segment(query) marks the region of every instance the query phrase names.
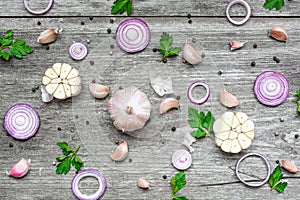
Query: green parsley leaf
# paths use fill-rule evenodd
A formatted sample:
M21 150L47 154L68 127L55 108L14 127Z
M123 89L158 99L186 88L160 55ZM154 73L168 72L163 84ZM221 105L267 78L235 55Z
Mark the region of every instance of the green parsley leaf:
M80 146L74 151L71 150L71 149L66 142L57 142L57 145L61 148L63 153L66 157L65 158L61 157L57 157L56 160L60 163L57 165L56 174L66 174L70 171L71 167L71 165L74 166L77 171L80 170L83 165L83 163L81 159L77 156L77 153L80 148Z
M112 7L111 8L111 14L118 14L116 13L122 14L126 11L128 16L130 16L132 11L132 0L115 0Z
M191 135L197 138L205 137L206 136L211 137L210 134L210 133L212 130L213 124L215 120L210 111L205 115L205 113L203 112L198 113L198 112L196 109L192 108L188 108L188 114L189 118L188 122L191 127L192 128L196 128L198 129L193 131L192 130Z
M297 116L300 116L300 90L296 91L296 98L298 98L294 100L291 102L297 103Z
M265 9L273 10L271 9L276 8L276 10L280 10L284 5L284 0L266 0L263 6Z
M160 61L160 62L164 60L166 58L171 56L175 56L178 55L181 50L181 48L179 47L171 47L173 43L173 37L168 34L164 32L163 33L161 36L160 42L160 46L157 46L156 48L159 52L163 54L163 58Z
M185 174L182 170L181 172L179 172L174 176L171 178L170 182L172 189L172 195L171 199L174 200L189 200L185 197L178 197L177 198L176 193L183 188L186 184Z
M274 189L281 193L285 190L286 186L288 185L287 182L280 182L281 178L282 180L283 174L281 168L282 167L278 164L276 168L273 171L269 179L269 185L271 186L271 190Z
M19 39L16 39L13 43L13 36L14 34L12 30L8 30L4 36L2 37L4 38L0 38L0 57L1 57L5 60L9 60L11 55L12 56L13 56L20 59L24 56L32 52L32 50L23 40ZM10 52L4 50L9 48Z

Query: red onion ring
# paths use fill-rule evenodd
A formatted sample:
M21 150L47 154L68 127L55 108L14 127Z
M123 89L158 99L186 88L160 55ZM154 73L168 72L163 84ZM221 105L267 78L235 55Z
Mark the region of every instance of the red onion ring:
M132 19L127 19L120 23L116 31L116 39L117 43L121 49L129 53L133 53L141 51L145 49L149 43L150 41L150 30L147 24L147 23L140 19L136 18L130 18Z
M41 15L47 13L51 8L54 3L54 0L49 0L49 4L48 4L47 8L46 8L43 10L39 11L35 11L31 10L28 4L29 0L24 0L24 5L26 10L30 13L36 15Z
M71 45L69 49L69 53L71 57L75 60L81 60L85 58L87 54L87 48L84 44L80 43L75 43Z
M270 106L276 106L281 104L285 101L288 96L289 92L289 85L288 81L285 76L277 72L267 71L262 73L256 78L254 85L254 92L258 101L259 101L263 104Z
M250 17L251 13L251 9L250 6L246 0L231 0L228 5L226 9L226 14L227 18L232 24L237 25L242 25L248 21ZM247 14L243 20L241 21L236 21L232 19L229 12L231 7L236 4L239 4L245 7L246 9Z
M18 140L26 140L35 135L39 128L40 123L40 119L38 114L36 110L28 104L20 103L21 104L16 104L9 108L5 114L4 119L4 127L8 133L10 135L14 138Z
M72 183L72 189L73 193L78 199L83 200L97 200L103 195L105 191L107 186L105 177L104 176L101 172L95 169L88 169L84 170L80 170L73 178ZM99 188L95 194L89 195L82 194L80 190L79 189L79 181L86 177L94 177L98 180Z
M261 154L257 153L249 153L240 158L236 164L235 171L236 174L239 180L244 184L251 187L259 187L263 185L267 182L268 182L271 172L270 164L267 158ZM239 167L240 163L246 158L251 156L256 156L261 158L265 163L267 167L267 175L264 181L263 181L258 184L252 184L248 182L247 182L240 177L239 171Z
M205 103L208 99L210 95L210 90L207 84L203 82L194 82L190 84L188 88L188 98L192 103L200 105L201 104ZM198 100L193 97L191 93L192 91L196 86L203 86L206 90L206 95L202 98Z
M172 163L175 168L179 170L184 170L188 169L191 166L192 162L192 157L190 153L188 151L184 150L176 150L172 156Z

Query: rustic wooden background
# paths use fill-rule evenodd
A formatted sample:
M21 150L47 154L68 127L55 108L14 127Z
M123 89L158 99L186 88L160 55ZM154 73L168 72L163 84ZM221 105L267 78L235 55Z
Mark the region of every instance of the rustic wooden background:
M0 59L0 112L1 117L12 104L21 102L28 103L37 109L41 118L41 126L39 132L32 138L26 141L18 141L7 135L2 125L0 137L0 199L75 199L71 190L71 180L74 174L73 169L66 175L56 175L53 161L61 153L55 142L66 141L73 147L82 145L79 154L85 164L85 168L97 168L103 172L107 180L107 189L102 199L169 199L171 195L169 179L176 171L169 162L173 152L184 147L180 145L184 134L190 130L187 124L187 107L191 106L204 111L210 110L217 118L226 110L217 100L217 94L224 87L238 97L241 103L235 110L245 112L255 123L256 137L251 147L237 155L223 154L210 139L201 139L194 144L193 163L192 167L186 171L187 186L179 193L193 199L300 199L299 190L300 175L284 174L289 185L283 195L271 190L267 184L257 189L246 187L238 181L233 170L237 159L248 152L260 152L268 156L273 168L276 160L291 159L300 167L300 139L294 136L300 133L299 118L295 118L296 106L291 101L296 90L300 89L300 19L299 0L289 0L281 11L267 11L262 7L264 0L249 0L253 13L248 23L239 27L231 25L225 17L226 0L197 1L191 0L182 1L146 0L134 1L133 16L146 20L151 30L151 42L143 53L129 55L121 51L116 44L113 35L117 26L126 16L113 16L109 14L113 0L63 0L57 0L48 14L34 17L23 8L22 0L17 1L0 1L1 35L8 29L14 29L15 36L26 40L35 51L21 60L13 59L7 62ZM102 101L96 101L87 93L87 83L93 79L97 82L109 85L113 91L128 85L135 85L148 94L154 108L150 123L135 136L126 136L116 131L109 120L105 105L110 97ZM83 78L83 90L81 95L75 98L62 101L55 100L48 104L42 103L40 90L35 90L41 83L41 79L46 68L57 62L66 62L79 69ZM274 108L264 106L258 103L253 93L253 83L257 75L265 70L274 70L282 73L288 78L290 85L290 95L284 104ZM173 34L175 45L181 46L187 41L205 55L203 62L194 67L184 64L180 56L168 60L166 64L158 62L161 55L152 51L164 31ZM171 76L173 81L175 96L180 96L181 109L172 111L160 117L155 109L163 98L158 97L149 86L148 74L156 74L163 77ZM189 83L196 80L206 81L212 89L212 94L208 102L201 106L193 106L186 98L186 89ZM261 160L253 158L246 161L241 169L246 179L254 181L265 176L265 168ZM22 157L32 160L31 170L27 176L21 179L16 179L6 176L5 172ZM128 141L130 148L129 156L122 163L114 163L109 158L109 153L116 147L115 140ZM86 43L89 53L84 61L73 61L66 51L74 41ZM64 29L55 43L48 45L41 45L36 42L38 35L44 30L58 27ZM286 43L280 43L268 37L267 32L273 25L283 25L287 30L290 40ZM81 187L83 191L89 193L96 190L98 184L92 179L82 180ZM248 42L244 48L234 52L229 52L229 40L239 40ZM136 180L141 177L151 182L151 189L145 191L136 187ZM40 9L47 6L47 1L31 0L32 9ZM239 5L232 9L232 15L240 16L246 13ZM280 58L280 63L273 62L273 56ZM187 16L190 12L192 16L190 25ZM178 128L175 132L170 131L172 127ZM108 28L112 30L111 34L106 33ZM252 61L256 61L256 66L251 66ZM254 42L259 47L253 48ZM109 22L114 17L114 23Z

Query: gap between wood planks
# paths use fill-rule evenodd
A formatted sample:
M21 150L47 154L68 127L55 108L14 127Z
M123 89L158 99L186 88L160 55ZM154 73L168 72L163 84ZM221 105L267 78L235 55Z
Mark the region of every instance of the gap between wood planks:
M178 15L166 16L160 15L154 16L144 15L146 16L131 15L133 16L119 15L85 15L71 16L67 16L61 15L63 16L0 16L0 20L2 18L19 18L17 19L24 18L29 18L27 19L36 18L82 18L86 17L86 18L90 17L99 18L129 18L127 17L134 18L187 18L187 16ZM300 19L300 16L252 16L249 18L260 19L270 18L275 19ZM210 18L219 19L226 18L226 16L212 16L206 15L208 16L193 16L190 18ZM243 18L243 16L239 16L231 15L231 17Z

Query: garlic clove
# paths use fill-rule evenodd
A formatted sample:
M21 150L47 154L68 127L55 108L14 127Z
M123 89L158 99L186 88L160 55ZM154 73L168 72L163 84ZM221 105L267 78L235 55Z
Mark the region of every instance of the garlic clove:
M235 140L232 140L231 148L230 152L233 153L238 153L242 150L238 140L237 139L233 139Z
M242 149L246 149L249 148L252 142L250 138L247 137L244 133L240 133L238 136L238 140Z
M44 86L42 84L41 88L42 96L42 101L46 103L47 103L53 100L53 96L47 92Z
M179 106L179 101L174 98L168 98L166 99L161 102L159 110L160 114L163 114L167 112L172 109L180 107Z
M146 180L145 180L141 178L140 177L137 181L137 186L140 188L145 189L149 189L150 187L149 181L148 183Z
M202 60L202 58L191 45L186 43L184 46L183 51L183 58L190 64L194 65L200 63Z
M51 79L54 79L58 78L58 74L52 69L54 68L48 68L45 73L46 76Z
M41 44L48 44L53 42L57 39L58 33L58 31L57 30L52 28L52 29L47 30L42 32L39 37L38 36L37 42Z
M221 91L219 95L219 100L223 106L231 108L236 106L240 103L239 102L235 96L234 96L230 93L226 91Z
M64 89L63 84L58 84L58 86L54 93L53 92L53 96L54 96L58 99L65 99L66 97L66 95Z
M231 46L230 50L233 51L241 48L245 46L244 45L247 43L245 42L231 41L230 42L230 48Z
M127 157L128 153L128 145L126 141L125 141L120 144L118 146L115 150L116 151L114 151L110 154L110 158L115 161L121 161L125 159Z
M28 173L29 169L29 165L31 161L29 158L29 160L25 160L23 157L19 162L14 165L7 174L13 177L19 178L24 176Z
M82 86L81 88L81 84L80 86L70 86L71 90L71 96L76 96L80 94Z
M232 140L227 140L223 141L223 142L221 146L221 149L225 152L229 153L231 149L231 146Z
M294 163L288 160L281 160L281 166L288 171L292 173L297 173L298 171L298 169Z
M223 140L216 138L215 139L216 145L220 147L222 145L223 141Z
M231 129L231 128L228 124L224 123L224 121L220 118L219 118L214 122L213 127L213 129L215 133L219 133L225 131L230 131Z
M61 79L66 79L68 75L72 69L72 67L68 64L63 63L62 66L60 76Z
M286 42L288 38L288 37L287 33L285 29L279 26L274 26L273 28L269 30L269 36L279 41L281 41Z
M89 89L93 97L94 96L96 98L101 99L105 98L109 93L110 91L109 87L99 84L91 83L89 85Z

